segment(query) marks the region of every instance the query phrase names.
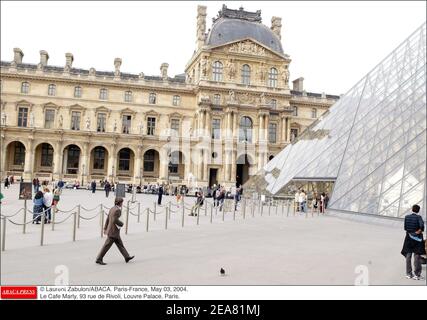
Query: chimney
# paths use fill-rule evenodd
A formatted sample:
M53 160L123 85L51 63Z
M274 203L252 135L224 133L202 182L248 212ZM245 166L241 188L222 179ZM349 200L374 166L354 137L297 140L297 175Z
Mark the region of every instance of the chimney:
M206 28L207 7L205 6L198 5L197 10L197 27L196 42L196 46L197 50L201 48L204 44Z
M24 55L21 49L19 48L14 48L14 63L17 64L22 64L23 57Z
M73 62L74 58L72 53L67 53L65 54L66 58L66 67L70 69L71 69Z
M305 78L301 77L300 78L293 80L293 90L296 91L300 91L300 92L304 90L303 83L304 79Z
M160 68L161 72L161 75L163 80L167 80L168 78L168 65L169 67L168 63L162 63Z
M40 52L40 66L42 67L47 66L48 61L49 57L48 53L46 52L48 51L42 50Z
M281 38L281 29L282 25L281 22L282 18L273 16L271 20L271 30L277 35L280 40Z

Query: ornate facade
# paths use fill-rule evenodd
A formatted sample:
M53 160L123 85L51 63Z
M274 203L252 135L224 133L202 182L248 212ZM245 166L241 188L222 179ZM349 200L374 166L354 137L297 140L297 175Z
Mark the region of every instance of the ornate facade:
M168 74L168 63L162 63L159 76L121 73L122 59L114 59L114 72L78 69L73 66L74 56L70 53L66 53L65 66L57 67L48 64L49 54L40 50L40 62L36 64L23 63L23 51L14 48L14 58L11 62L1 61L1 177L12 174L27 180L37 177L48 179L79 180L84 184L92 180L107 179L129 183L168 182L190 186L204 186L218 184L233 186L236 182L243 183L260 169L295 137L328 109L339 97L330 95L305 92L302 78L294 80L292 90L289 86L289 66L291 60L281 47L281 19L273 16L270 28L261 23L261 13L227 9L224 5L210 29L206 33L206 7L200 5L197 11L196 50L185 68L185 73L171 78Z

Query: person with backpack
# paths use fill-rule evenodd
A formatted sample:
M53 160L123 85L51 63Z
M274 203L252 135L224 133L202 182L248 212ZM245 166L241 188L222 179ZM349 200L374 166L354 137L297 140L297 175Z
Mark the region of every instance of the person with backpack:
M32 223L40 224L41 218L44 208L44 199L43 192L41 191L37 191L33 200L33 219Z
M405 216L404 223L404 229L406 233L403 246L401 253L406 259L406 278L410 279L419 280L424 280L424 277L421 276L422 268L421 255L424 255L426 253L424 240L423 238L424 224L422 217L418 214L420 210L420 206L416 205L413 205L411 214ZM412 272L412 254L414 257L414 275Z

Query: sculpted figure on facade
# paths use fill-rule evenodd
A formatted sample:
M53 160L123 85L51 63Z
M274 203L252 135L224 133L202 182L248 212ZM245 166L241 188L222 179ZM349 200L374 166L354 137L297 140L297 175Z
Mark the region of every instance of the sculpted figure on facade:
M227 61L227 69L229 80L233 80L235 76L236 72L236 68L233 59L231 59Z
M91 118L87 117L86 122L86 129L89 130L90 128L90 119Z
M4 112L2 112L1 118L1 122L4 127L6 125L7 117L6 113Z
M59 128L62 128L63 126L63 117L61 114L59 117L58 124Z
M264 91L262 94L261 92L260 99L260 103L261 105L265 105L266 103L266 99Z
M210 67L210 65L209 60L207 56L204 56L201 62L201 66L202 78L204 78L206 79L209 73Z
M35 117L33 112L31 112L29 118L29 125L30 127L34 127Z
M233 90L230 90L229 93L229 102L232 103L236 103L236 99L235 94Z
M117 120L115 120L114 125L113 131L116 132L117 130Z
M90 76L95 76L96 75L96 71L95 68L90 68L89 73Z
M266 79L266 72L267 74L266 68L264 63L262 62L260 65L258 71L257 69L257 74L260 82L264 82Z
M287 66L285 66L282 70L282 77L286 88L287 86L288 88L290 74L289 70Z

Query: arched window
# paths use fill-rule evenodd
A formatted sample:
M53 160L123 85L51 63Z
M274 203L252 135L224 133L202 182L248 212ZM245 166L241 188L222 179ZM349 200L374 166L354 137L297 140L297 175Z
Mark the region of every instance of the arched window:
M275 68L271 68L269 74L269 79L268 86L271 87L277 87L278 77L278 70Z
M93 169L99 169L103 170L104 169L105 157L105 148L101 147L96 147L94 150L94 154Z
M144 153L144 171L147 172L153 172L155 167L154 165L155 163L155 151L151 149Z
M56 94L56 85L54 84L49 84L48 89L48 95L51 96L55 96Z
M242 66L241 75L241 80L242 84L249 85L250 83L250 72L251 74L250 66L246 64Z
M105 88L101 88L103 89L100 89L99 99L103 100L107 100L108 98L108 90Z
M222 81L223 77L223 64L219 61L215 61L213 64L213 81Z
M156 94L154 93L150 93L149 96L149 103L152 104L156 104Z
M130 169L130 158L131 152L129 148L125 148L125 149L120 150L119 155L119 170L122 171L129 171Z
M22 82L21 87L21 93L28 94L29 92L30 84L27 82Z
M124 100L125 98L125 102L132 102L133 98L132 100L133 96L132 98L132 91L126 91L125 93Z
M244 116L246 117L242 117L240 121L239 140L241 142L246 142L251 143L252 141L252 135L253 123L251 119L251 118Z

